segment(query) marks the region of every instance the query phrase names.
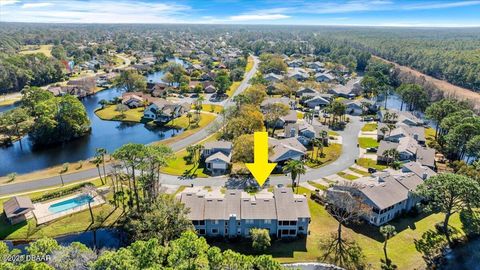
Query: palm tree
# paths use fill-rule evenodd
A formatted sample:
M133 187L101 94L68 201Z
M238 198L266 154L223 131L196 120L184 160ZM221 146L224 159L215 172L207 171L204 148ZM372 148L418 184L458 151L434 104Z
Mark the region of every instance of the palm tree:
M64 163L62 167L62 170L60 170L59 174L61 181L63 187L64 185L63 174L68 171L69 167L69 163Z
M387 164L390 166L396 162L397 162L400 156L400 155L397 149L393 148L386 150L383 154L384 156L387 160Z
M387 253L387 244L388 240L396 234L396 230L395 226L391 225L386 225L381 227L380 228L380 233L383 235L384 239L384 245L383 247L385 259L385 264L388 266L392 265L391 264L391 260L388 258Z
M93 162L95 165L97 169L99 177L103 186L104 182L100 171L100 164L102 163L101 158L102 157L97 156L96 155L93 161Z
M300 177L301 175L306 173L306 169L305 164L302 160L289 160L283 168L284 173L285 172L289 172L291 176L292 184L292 189L293 191L296 185L297 187L297 193L298 191L298 186L300 181Z
M188 119L188 127L189 127L191 123L191 119L193 115L192 116L191 112L188 112L186 116Z
M88 203L91 219L91 224L94 224L94 218L93 211L91 205L91 203L95 200L93 199L97 196L97 192L95 186L91 185L85 185L81 190L84 195L90 197L90 199L88 199Z

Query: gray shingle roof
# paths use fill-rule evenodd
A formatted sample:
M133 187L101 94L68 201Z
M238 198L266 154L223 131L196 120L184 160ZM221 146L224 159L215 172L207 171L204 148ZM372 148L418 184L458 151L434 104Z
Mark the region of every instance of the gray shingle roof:
M16 216L21 214L25 214L27 212L34 209L34 207L31 201L28 197L16 196L6 201L3 205L5 214L6 214L7 218L15 217Z

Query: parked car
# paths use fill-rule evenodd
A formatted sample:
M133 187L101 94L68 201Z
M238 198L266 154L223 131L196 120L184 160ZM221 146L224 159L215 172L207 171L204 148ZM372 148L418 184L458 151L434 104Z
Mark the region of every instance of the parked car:
M368 168L368 173L372 174L373 173L377 172L377 169L373 168L369 167L371 168Z
M367 152L375 153L379 150L378 149L377 147L371 147L366 149Z

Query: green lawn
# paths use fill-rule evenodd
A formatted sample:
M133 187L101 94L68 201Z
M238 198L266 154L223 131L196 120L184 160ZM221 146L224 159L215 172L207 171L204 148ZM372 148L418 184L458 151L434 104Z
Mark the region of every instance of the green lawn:
M70 233L81 232L91 228L91 222L89 210L87 210L69 215L37 227L36 222L34 218L22 223L13 226L9 224L3 215L0 216L0 239L10 240L17 239L15 240L35 239L43 237L54 237ZM113 226L121 215L123 212L107 202L104 204L93 209L94 215L97 217L104 217L104 221L101 225L103 227ZM41 197L43 194L67 188L67 187L46 191L36 192L25 195L33 199ZM101 181L98 179L92 182L97 186L101 186ZM107 201L111 199L113 195L111 192L106 196ZM0 200L1 207L3 208L3 202L9 199L8 198ZM100 227L100 223L95 225Z
M333 143L328 146L323 148L323 152L325 156L320 158L319 157L317 161L312 161L309 159L307 160L306 165L311 168L319 168L331 162L335 161L339 157L342 152L342 145ZM312 151L308 151L307 154L308 157L311 157L312 153ZM317 152L317 147L315 147L315 155Z
M329 136L339 136L339 133L338 133L334 131L329 130L328 133Z
M173 175L193 177L208 177L208 175L204 173L204 167L199 164L187 164L186 156L187 158L188 153L185 149L175 154L175 158L169 161L165 167L161 169L161 172Z
M378 126L378 124L376 123L368 123L363 126L362 131L368 132L369 131L376 131Z
M171 144L192 135L202 129L216 119L216 115L204 113L201 113L201 117L198 126L193 126L193 123L189 125L189 119L184 115L176 119L172 122L167 123L166 127L167 126L173 127L174 126L178 128L184 128L183 132L171 138L157 142L163 144ZM192 120L193 122L193 117Z
M378 170L382 170L387 168L388 167L383 165L377 164L377 161L371 159L365 158L360 158L358 159L357 160L357 165L361 166L365 168L374 168Z
M328 237L337 230L337 222L320 204L308 199L309 206L312 218L310 225L309 224L310 235L306 238L289 241L282 241L278 240L273 242L271 247L262 253L271 255L279 261L285 263L315 261L322 255L319 245L320 241ZM390 223L397 228L398 234L389 240L388 250L389 256L399 269L423 269L426 267L420 253L417 252L414 245L414 239L419 239L424 232L430 229L434 229L434 224L442 220L444 215L438 214L431 215L414 218L406 218ZM370 225L356 225L355 227L343 228L344 236L348 239L355 240L360 246L365 254L367 263L372 265L371 269L380 269L380 259L383 258L383 238L378 231L378 228ZM248 240L232 243L227 243L223 241L213 241L212 239L211 243L223 249L230 249L248 254L255 254L251 247L251 242ZM459 230L461 226L458 215L454 215L450 223ZM297 194L305 194L309 195L312 192L306 188L300 187Z
M360 147L366 149L366 148L377 147L379 146L379 144L376 139L365 137L359 137L358 139Z
M352 167L351 167L348 169L356 173L360 174L364 176L368 176L371 174L362 170L357 169Z
M202 111L216 113L218 114L219 113L223 110L223 106L219 105L211 104L202 104ZM192 105L192 109L194 109L195 105Z
M242 83L239 81L237 82L233 82L229 89L228 89L226 93L230 98L233 95L240 85Z
M308 181L308 185L309 184L317 189L322 190L327 190L328 188L328 187L312 181Z
M32 45L28 45L24 47L23 47L21 51L18 53L23 54L29 54L42 53L46 56L48 57L52 57L51 52L53 45L38 45L40 46Z
M117 106L113 105L107 105L109 106L105 106L105 108L101 109L95 111L95 113L99 118L103 120L114 121L137 122L139 122L138 123L142 121L143 114L144 112L144 108L140 108L130 109L127 111L122 115L122 113L115 110Z
M254 61L252 56L249 56L247 60L247 64L245 69L245 73L247 73L252 69L254 65Z
M348 174L344 172L338 172L337 175L339 175L339 176L348 180L354 180L359 178L359 177L354 175Z
M428 145L433 141L435 141L436 131L436 130L430 127L429 128L425 128L425 132L426 144Z

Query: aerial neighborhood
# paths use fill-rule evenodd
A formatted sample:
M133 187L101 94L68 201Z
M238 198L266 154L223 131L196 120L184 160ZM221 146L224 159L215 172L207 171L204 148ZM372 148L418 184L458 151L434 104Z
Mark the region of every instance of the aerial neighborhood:
M463 261L478 245L480 213L480 105L478 81L459 81L449 72L460 69L459 62L479 65L476 57L458 59L451 55L468 53L463 48L478 48L480 44L473 29L453 33L449 30L337 27L220 25L92 24L31 24L0 22L0 31L10 38L0 37L0 231L0 258L21 254L39 256L39 261L26 262L0 261L1 269L298 269L310 269L305 264L326 269L472 269L470 260ZM452 94L440 86L462 87L470 95ZM451 49L449 65L438 62L446 55L442 45Z

